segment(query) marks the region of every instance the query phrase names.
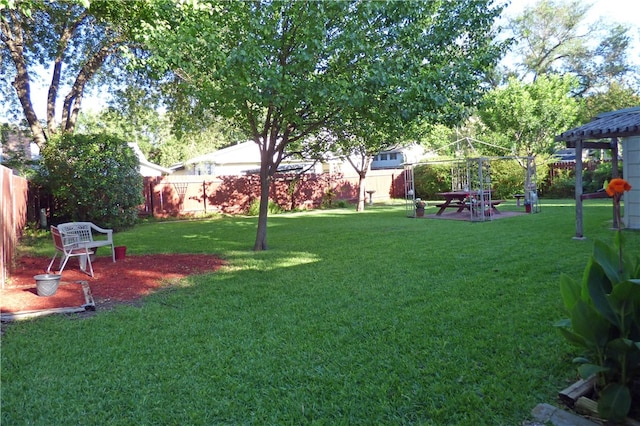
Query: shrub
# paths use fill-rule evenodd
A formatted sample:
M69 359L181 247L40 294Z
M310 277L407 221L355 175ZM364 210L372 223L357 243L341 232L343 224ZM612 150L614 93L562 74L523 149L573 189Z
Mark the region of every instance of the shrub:
M613 175L612 173L613 166L612 162L600 162L597 166L593 172L585 173L585 176L583 180L584 188L584 193L591 192L595 192L604 188L605 182L610 181ZM618 171L620 176L622 176L622 165L620 165Z
M497 199L504 199L509 198L524 191L524 183L526 171L516 160L497 160L491 162L491 188L493 189L492 198Z
M556 169L550 184L545 185L544 192L545 197L554 198L573 198L575 194L575 170L573 169ZM593 193L603 189L605 182L609 181L612 177L612 162L600 162L593 171L588 170L584 170L582 179L583 189L583 193ZM619 165L619 174L622 175L622 164Z
M322 208L331 208L333 203L336 196L336 192L332 189L327 189L323 195L321 204Z
M452 177L451 164L426 164L424 165L419 165L414 168L414 185L416 198L429 199L433 199L437 193L442 192L450 191L451 187Z
M137 219L138 209L142 202L143 181L139 171L139 159L125 141L107 134L65 134L50 139L42 153L43 161L42 179L49 187L56 200L56 220L91 221L101 226L118 230L133 226Z
M544 192L545 197L550 198L573 198L575 193L575 177L573 171L569 170L558 170L552 184L548 186Z
M251 216L259 216L260 199L256 198L252 202L249 207L247 214ZM279 214L285 211L277 203L272 200L269 200L268 207L268 212L271 216L271 214Z
M351 205L348 200L340 199L342 200L337 200L333 203L333 207L336 208L347 208L351 206Z
M572 344L581 348L584 352L573 361L580 364L579 373L585 379L593 375L597 376L598 410L600 415L608 420L620 421L628 414L634 400L638 401L640 395L634 395L634 384L640 377L640 257L628 255L622 251L623 245L622 235L619 231L612 247L600 241L595 241L593 254L587 265L581 282L567 275L562 275L560 284L562 300L570 317L557 324L564 337Z

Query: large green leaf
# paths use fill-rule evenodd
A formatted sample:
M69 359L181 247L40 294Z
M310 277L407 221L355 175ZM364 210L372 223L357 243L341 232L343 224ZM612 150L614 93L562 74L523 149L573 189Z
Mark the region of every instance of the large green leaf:
M585 277L588 293L597 311L615 326L620 326L620 318L610 304L608 298L608 294L612 288L612 284L607 275L601 263L594 257L594 261L590 263Z
M609 420L618 421L623 420L630 410L631 404L631 396L629 388L618 383L611 383L601 391L597 406L599 414L604 418Z
M629 280L616 285L613 292L609 297L609 301L611 305L617 312L621 322L620 328L620 336L625 337L640 339L640 286Z
M564 327L565 326L560 326L559 329L561 333L569 343L573 344L580 347L587 347L589 346L583 337L575 333L569 329Z
M599 352L603 351L609 337L610 323L591 306L580 300L576 304L571 313L571 324L574 332L582 337L587 345L591 350Z
M581 378L586 379L601 372L605 372L609 371L609 368L593 364L586 363L581 365L578 369L579 374Z
M567 311L571 311L581 296L581 287L579 283L568 275L564 274L560 276L560 290L562 299L565 307Z
M594 248L593 255L595 260L602 268L604 272L609 279L610 282L614 283L622 281L621 274L621 268L619 254L617 249L597 239L594 243Z
M614 353L621 355L636 349L635 342L629 339L623 338L612 339L608 344L606 348L610 351L614 351Z

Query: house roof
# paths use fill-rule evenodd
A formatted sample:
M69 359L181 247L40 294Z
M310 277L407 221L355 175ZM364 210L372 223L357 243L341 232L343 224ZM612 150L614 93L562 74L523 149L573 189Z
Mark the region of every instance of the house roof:
M153 163L149 162L144 154L139 147L137 143L133 142L129 142L128 144L132 149L138 158L141 170L144 168L150 169L156 171L161 174L170 174L174 171L172 170Z
M566 131L554 138L558 141L573 142L579 140L586 140L603 139L617 137L627 137L640 135L640 106L599 114L590 122L579 127Z
M183 165L190 164L195 164L205 162L209 162L217 164L240 163L247 163L251 164L260 162L260 152L259 147L254 141L246 141L206 154L195 157L185 161Z

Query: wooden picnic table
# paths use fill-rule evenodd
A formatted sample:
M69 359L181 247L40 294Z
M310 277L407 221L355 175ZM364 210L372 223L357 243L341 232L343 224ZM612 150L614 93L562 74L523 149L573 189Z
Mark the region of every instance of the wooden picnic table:
M466 207L465 199L470 195L470 191L452 191L448 192L444 192L437 194L445 198L444 202L440 204L435 204L439 209L436 215L439 216L448 208L456 208L458 212L463 211Z
M473 195L480 196L479 191L450 191L448 192L437 193L445 198L444 202L436 205L439 209L436 215L439 216L448 208L456 208L458 213L459 213L466 209L471 210L471 204L468 199ZM502 200L491 200L491 208L494 212L499 213L496 206L502 202ZM489 202L491 191L487 190L484 193L485 204Z

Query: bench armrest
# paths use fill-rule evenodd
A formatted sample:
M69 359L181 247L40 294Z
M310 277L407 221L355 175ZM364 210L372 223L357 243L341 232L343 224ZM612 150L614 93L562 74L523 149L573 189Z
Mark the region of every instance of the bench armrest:
M108 241L112 241L112 237L113 231L112 229L105 229L98 226L92 223L90 223L90 227L94 230L100 233L106 234L107 235L107 239Z

